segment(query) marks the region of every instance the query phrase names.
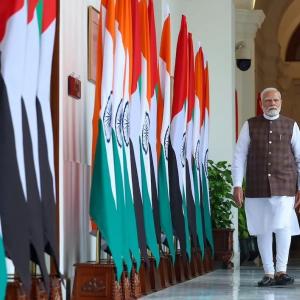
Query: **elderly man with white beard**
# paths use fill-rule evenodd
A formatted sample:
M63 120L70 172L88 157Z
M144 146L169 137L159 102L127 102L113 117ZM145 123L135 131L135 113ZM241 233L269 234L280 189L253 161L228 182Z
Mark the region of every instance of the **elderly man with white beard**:
M291 236L300 234L299 226L295 210L300 208L300 133L298 125L294 120L280 115L282 101L280 92L274 88L266 88L261 93L261 104L263 115L252 118L245 122L241 130L235 149L232 167L232 173L234 189L233 194L235 201L240 208L244 200L242 185L244 174L246 179L245 202L245 208L249 233L256 236L259 250L264 270L264 276L258 283L259 287L293 284L294 279L287 274L287 266L291 241ZM273 233L275 233L276 243L276 263L274 267L272 244L273 240Z

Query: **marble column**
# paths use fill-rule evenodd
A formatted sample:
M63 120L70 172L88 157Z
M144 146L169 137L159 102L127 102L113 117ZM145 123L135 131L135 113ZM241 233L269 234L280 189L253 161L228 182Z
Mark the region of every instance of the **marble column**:
M236 65L236 87L238 95L239 114L239 130L246 119L255 115L256 107L255 78L255 38L257 30L261 25L265 17L263 11L259 10L239 9L236 9L236 55L238 51L243 52L251 59L251 65L249 69L245 71L241 71Z

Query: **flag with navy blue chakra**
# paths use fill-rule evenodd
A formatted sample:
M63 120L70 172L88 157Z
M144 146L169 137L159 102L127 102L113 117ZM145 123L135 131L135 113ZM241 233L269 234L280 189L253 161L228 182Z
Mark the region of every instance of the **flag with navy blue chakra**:
M194 185L194 181L192 169L193 136L193 121L194 121L192 117L194 112L195 102L195 79L194 56L192 35L190 32L188 35L188 58L189 62L188 71L189 76L188 83L188 102L187 125L187 131L186 135L187 139L186 162L186 197L189 226L191 241L194 247L198 247L198 241L196 227L196 217Z
M169 174L173 174L169 178L171 209L175 237L176 236L180 244L180 249L182 250L182 254L186 254L191 257L190 237L189 233L185 193L186 187L186 125L187 109L187 96L188 76L187 72L188 60L188 38L186 17L182 16L181 26L178 38L176 54L176 58L174 76L174 88L171 118L170 133L170 139L168 160Z
M173 236L173 228L170 205L170 194L168 164L168 152L170 127L171 111L171 96L170 98L171 86L171 25L169 8L166 4L164 7L164 20L161 38L159 61L159 69L160 77L158 93L158 100L157 117L158 121L157 128L158 176L158 189L159 209L161 228L162 232L165 234L169 250L174 262L175 262L175 250Z
M141 256L149 267L149 261L148 259L145 226L143 207L141 173L140 156L139 139L139 126L135 126L134 124L140 124L141 94L140 95L141 75L141 30L140 19L139 0L132 0L132 72L130 93L129 110L130 111L129 118L129 122L131 125L129 128L129 139L131 162L132 185L133 189L134 207L136 219L138 239L141 255Z

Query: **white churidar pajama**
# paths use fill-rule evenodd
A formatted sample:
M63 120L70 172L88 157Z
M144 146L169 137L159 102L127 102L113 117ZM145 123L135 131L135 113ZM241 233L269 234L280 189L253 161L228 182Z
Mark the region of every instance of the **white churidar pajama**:
M272 246L272 234L274 231L276 238L276 247L277 251L276 260L276 272L285 272L286 270L291 239L291 236L300 234L300 230L297 217L294 209L295 197L281 196L274 196L267 198L245 198L245 208L248 230L251 235L256 235L259 249L263 264L265 273L270 274L274 274L274 268ZM248 122L245 122L242 128L236 146L232 166L233 185L241 188L246 169L247 156L250 142L249 127ZM300 190L300 131L298 126L295 122L293 129L291 143L297 167L298 175L298 186ZM267 119L274 120L280 116L272 117L264 116Z

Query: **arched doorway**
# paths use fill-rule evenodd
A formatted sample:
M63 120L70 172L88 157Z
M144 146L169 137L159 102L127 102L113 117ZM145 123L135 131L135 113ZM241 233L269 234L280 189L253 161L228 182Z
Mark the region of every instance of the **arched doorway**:
M256 80L256 91L259 92L264 88L270 86L277 87L282 93L283 103L282 110L282 114L292 118L300 125L300 17L299 13L300 7L300 1L296 0L292 0L280 1L256 0L255 9L262 9L266 16L263 24L256 37L255 53L256 66L255 74ZM296 236L292 238L292 243L290 257L300 259L300 236Z

